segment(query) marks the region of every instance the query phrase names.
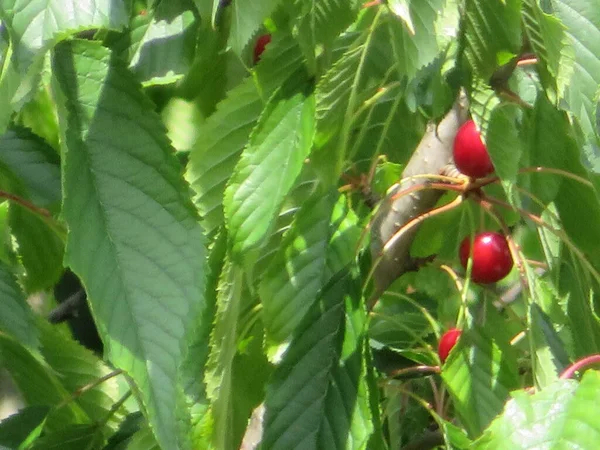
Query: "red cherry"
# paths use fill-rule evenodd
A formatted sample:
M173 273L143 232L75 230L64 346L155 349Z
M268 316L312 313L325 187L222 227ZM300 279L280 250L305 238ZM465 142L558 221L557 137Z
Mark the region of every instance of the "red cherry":
M438 349L438 354L442 363L445 362L450 352L455 345L462 333L462 331L455 328L451 328L443 334L439 342Z
M488 153L486 146L483 142L474 122L470 119L460 127L455 137L453 149L453 157L456 166L461 173L473 178L480 178L490 174L494 171L494 167Z
M471 274L471 279L477 283L494 283L504 278L511 270L513 266L513 261L506 238L503 234L492 232L484 232L474 236L473 259ZM459 249L459 256L462 266L466 269L470 253L471 239L468 235L462 242Z
M271 42L271 34L264 34L259 37L256 42L253 52L253 60L255 65L260 61L261 55L265 49L266 45Z

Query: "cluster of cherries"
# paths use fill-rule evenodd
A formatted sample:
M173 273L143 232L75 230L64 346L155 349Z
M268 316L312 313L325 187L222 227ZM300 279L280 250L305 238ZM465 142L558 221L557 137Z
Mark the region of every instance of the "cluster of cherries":
M512 269L513 261L506 237L502 233L492 232L481 232L472 238L468 236L464 238L459 247L459 258L462 266L466 269L470 255L472 259L471 272L471 278L474 282L483 284L494 283L506 277ZM470 120L460 127L454 140L453 155L455 165L460 172L474 179L484 177L493 173L494 168L486 147L474 122ZM443 364L461 335L461 330L453 328L445 332L439 341L438 354Z

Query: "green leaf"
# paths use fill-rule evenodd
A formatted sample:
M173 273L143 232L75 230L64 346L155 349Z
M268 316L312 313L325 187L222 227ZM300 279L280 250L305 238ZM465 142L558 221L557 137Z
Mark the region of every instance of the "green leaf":
M465 12L466 54L471 66L482 79L488 80L496 69L505 63L504 54L517 55L521 48L521 0L492 1L482 0L468 0L466 4Z
M232 17L231 29L229 43L235 53L240 55L250 39L261 26L262 22L276 9L281 0L261 0L260 2L240 1L235 1L230 5Z
M312 147L314 131L314 97L302 93L290 92L284 87L271 99L250 139L249 145L244 151L225 192L225 214L231 241L234 259L239 261L248 250L260 246L272 225L284 198L292 187L301 170Z
M302 56L297 44L291 36L277 32L269 46L269 52L265 52L260 63L256 68L256 80L248 78L229 92L227 98L220 102L215 113L209 117L199 131L199 137L190 153L190 162L187 168L186 176L196 193L195 202L203 219L203 224L208 234L213 233L223 222L223 195L226 185L255 125L268 98L289 79L306 79Z
M71 33L90 29L107 28L117 30L126 26L128 22L128 14L124 3L115 3L110 0L70 0L66 2L62 0L5 0L0 7L0 14L7 28L12 41L15 46L14 55L19 73L24 73L35 57L41 54L58 41L68 38Z
M260 95L251 78L229 92L228 97L217 105L217 110L200 129L200 136L190 153L190 162L187 168L186 177L196 193L195 202L203 219L203 224L207 233L213 233L223 222L223 195L226 184L229 179L252 130L259 116L263 106Z
M156 441L153 435L152 431L150 427L146 426L135 433L129 441L128 441L126 449L129 450L160 450L161 448Z
M397 69L401 76L414 77L419 69L433 62L439 53L438 40L431 37L437 37L436 22L445 4L445 0L414 0L407 3L396 1L397 11L392 6L392 11L397 14L400 12L402 21L394 20L388 20L391 46L398 65Z
M579 121L588 139L594 140L597 133L596 126L596 105L598 89L600 82L600 13L596 0L552 0L554 12L566 28L566 32L574 49L574 62L573 71L565 95L565 99L571 111Z
M570 254L570 258L564 258L559 274L559 290L562 295L567 296L567 312L574 350L574 357L578 358L593 354L600 353L600 321L594 312L593 305L597 294L590 288L586 272L579 261Z
M537 197L546 202L554 200L565 232L579 248L583 249L592 262L600 264L600 230L587 224L600 220L600 201L595 189L584 184L580 181L558 175L541 173L531 175L532 191ZM579 147L573 137L573 131L565 113L554 108L545 97L540 95L534 109L534 116L529 128L530 135L529 165L547 167L565 171L587 180L588 175L581 162L582 156Z
M18 244L17 253L25 269L24 286L28 292L35 292L50 288L57 282L63 270L64 243L54 230L50 228L48 222L30 211L18 205L11 205L9 212L9 223L13 234Z
M510 345L507 339L500 338L497 331L502 329L500 324L488 324L464 331L459 341L443 367L442 378L452 397L458 413L471 437L479 436L496 415L500 413L509 395L510 390L517 388L519 384L516 352Z
M20 410L16 413L6 418L0 422L0 445L10 448L20 448L29 444L35 440L40 434L44 425L46 418L50 410L50 406L31 406Z
M530 330L532 346L533 361L533 373L537 387L542 389L558 379L559 374L569 365L570 361L563 344L550 319L537 304L532 303L529 310L530 324L531 330Z
M590 370L585 373L580 384L572 380L560 380L541 391L533 394L523 391L514 392L511 399L507 404L503 414L494 421L481 439L476 442L473 448L484 450L518 450L546 448L568 448L591 449L595 448L600 437L600 422L595 408L600 399L600 372Z
M212 401L211 412L214 418L213 434L213 444L215 449L227 449L234 448L234 435L232 428L233 407L234 403L232 399L232 367L237 348L243 285L243 273L240 268L226 260L219 283L215 324L210 339L210 346L211 352L206 367L205 377L207 396Z
M365 449L373 429L371 421L365 352L365 331L366 319L363 305L359 301L358 288L347 270L343 270L325 287L319 300L313 305L296 331L280 365L276 369L267 389L266 411L262 444L264 449L285 449L301 447L307 449L325 448L330 449Z
M523 0L522 12L525 32L537 59L536 68L542 84L548 96L554 100L562 90L559 86L559 78L572 67L569 61L562 57L562 52L566 42L566 36L564 28L558 19L543 12L536 0Z
M305 54L309 60L314 60L316 48L319 44L326 48L330 47L333 42L338 35L351 24L357 14L356 7L352 2L345 0L308 0L302 2L301 16L298 20L298 25L299 29L298 38L300 44Z
M61 383L70 392L75 392L84 386L90 385L104 377L111 376L100 384L88 390L77 398L76 402L92 420L101 423L110 415L110 419L106 425L104 431L109 434L115 431L126 412L125 407L111 413L114 404L120 399L121 395L114 372L107 366L93 353L75 341L69 336L58 331L56 327L39 319L38 324L40 332L41 353L56 375L60 377Z
M490 156L494 165L495 171L502 180L516 181L517 174L522 151L518 123L520 116L519 107L513 104L500 104L492 110L491 116L488 125L485 139Z
M0 262L0 305L0 330L14 338L23 345L31 350L36 351L39 346L38 332L35 326L34 315L26 301L25 296L22 291L17 282L16 277L11 268L4 263Z
M199 430L204 436L211 435L211 446L216 449L235 449L239 448L252 411L264 398L264 385L270 373L270 366L264 354L263 345L264 335L261 324L257 321L256 300L249 292L243 282L243 271L226 259L218 288L217 309L214 326L210 339L210 354L206 367L205 377L207 396L211 401L210 408L198 422L203 429ZM204 448L208 445L203 441Z
M3 177L7 178L18 187L17 192L23 195L37 206L52 209L56 209L61 200L61 184L59 158L55 151L46 143L28 130L23 128L10 129L0 137L0 171Z
M59 430L70 424L81 423L89 423L89 418L78 404L70 401L70 394L60 382L49 366L13 338L0 332L0 363L8 371L21 393L26 404L30 406L42 405L52 407L65 402L64 406L51 412L47 419L45 430L50 431Z
M74 425L68 426L54 432L46 434L33 444L32 450L78 450L90 448L97 448L102 444L102 440L97 432L97 425Z
M178 371L183 358L183 344L202 307L204 290L204 240L180 172L180 167L166 138L164 128L150 101L141 94L140 88L126 68L98 43L75 41L58 47L53 61L57 93L66 100L60 112L60 127L66 138L64 144L64 217L70 227L65 260L83 281L105 348L107 358L116 366L128 372L140 391L142 403L158 440L164 448L177 448L176 435L177 423L176 416Z
M151 85L172 83L183 77L189 70L193 59L196 43L197 24L193 12L180 1L160 2L157 9L153 14L139 15L134 17L127 33L122 36L123 43L127 44L128 48L124 50L124 56L130 63L130 67L140 81L146 85Z
M305 202L297 213L289 231L285 235L276 254L259 284L259 292L264 310L263 319L269 338L278 343L289 337L315 300L320 289L325 281L324 277L330 233L329 228L335 197L317 191L309 200Z

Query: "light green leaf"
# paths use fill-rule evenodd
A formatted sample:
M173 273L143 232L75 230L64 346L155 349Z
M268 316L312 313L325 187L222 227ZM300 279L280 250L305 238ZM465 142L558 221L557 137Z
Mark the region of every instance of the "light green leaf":
M365 449L373 429L371 421L365 352L365 312L358 298L358 287L345 269L335 276L324 289L318 302L313 305L296 331L281 363L276 370L267 388L266 411L262 444L264 449L316 448L339 449Z
M26 301L25 296L17 282L16 277L11 268L4 263L0 261L0 330L14 338L19 342L30 350L37 351L39 346L38 332L35 326L34 315Z
M128 442L126 448L128 450L161 450L161 448L156 441L150 428L151 427L146 426L135 433L132 437Z
M262 23L277 7L281 0L263 0L259 1L233 1L229 8L231 8L232 20L229 43L235 53L240 55L250 39L257 31L261 27Z
M114 2L110 0L5 0L0 5L0 14L8 30L12 42L15 46L14 57L17 62L17 69L21 74L25 73L32 61L56 42L69 37L70 33L91 29L102 28L117 30L126 26L128 22L128 14L124 2Z
M301 170L312 147L314 131L314 97L292 91L284 87L270 101L250 139L249 145L245 150L236 168L225 193L225 214L232 247L235 260L239 261L248 250L260 246L273 222L284 198L292 187Z
M600 400L600 372L591 370L585 373L580 384L573 380L560 380L541 391L533 394L523 391L514 392L502 415L496 419L482 437L474 445L473 449L490 450L531 450L543 448L594 449L600 439L600 424L596 406Z
M552 4L555 14L566 28L566 32L574 49L574 61L573 72L565 94L565 99L571 111L579 121L586 136L594 141L597 134L595 115L598 89L600 82L600 11L596 0L552 0Z
M83 281L105 348L106 356L114 365L127 371L136 384L153 430L162 447L176 449L178 372L183 356L183 345L203 305L205 252L202 229L197 223L187 187L181 178L181 169L165 136L166 132L150 101L144 96L131 74L112 57L109 50L94 42L73 41L57 48L53 64L55 76L56 94L65 100L60 111L60 127L65 136L63 174L64 217L70 227L65 260Z

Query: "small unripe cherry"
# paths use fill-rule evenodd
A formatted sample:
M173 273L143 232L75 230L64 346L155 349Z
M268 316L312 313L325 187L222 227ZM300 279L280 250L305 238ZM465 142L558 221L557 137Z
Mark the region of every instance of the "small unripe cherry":
M462 332L462 331L456 328L451 328L442 335L439 342L438 347L438 354L442 363L445 362L450 352L457 342Z
M454 139L453 154L454 162L458 170L462 173L473 178L479 178L487 176L493 172L494 168L486 147L474 122L470 119L460 127Z
M265 49L266 45L271 42L271 34L265 34L258 37L253 50L253 61L256 65L260 60L262 54Z
M484 232L474 236L473 243L473 250L471 253L471 239L468 235L462 242L459 249L459 257L462 265L466 270L469 257L472 252L472 258L471 279L475 282L484 284L497 282L507 276L513 268L513 261L506 237L502 234L494 232Z

